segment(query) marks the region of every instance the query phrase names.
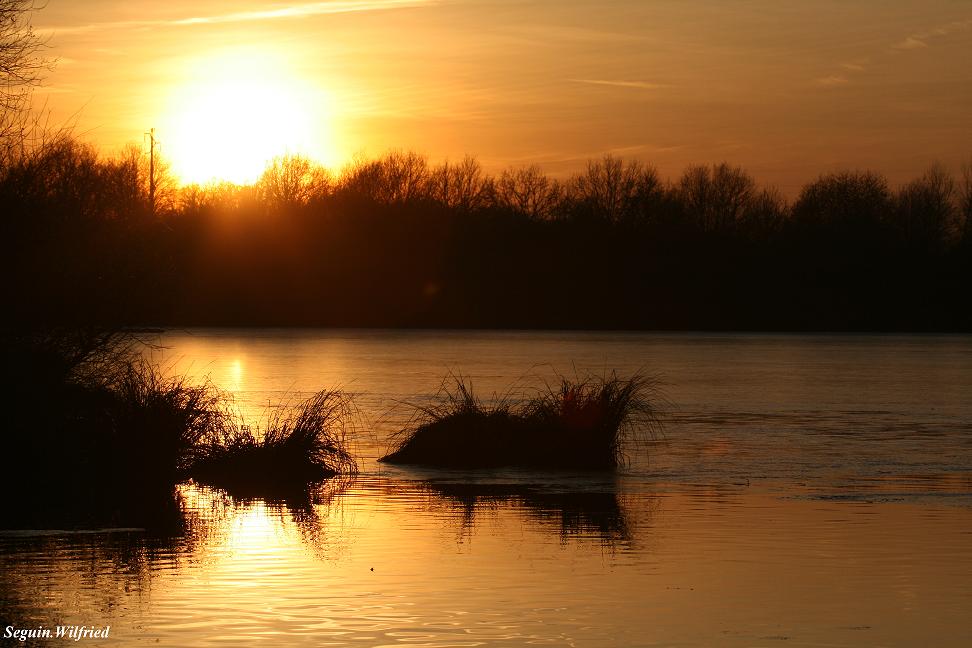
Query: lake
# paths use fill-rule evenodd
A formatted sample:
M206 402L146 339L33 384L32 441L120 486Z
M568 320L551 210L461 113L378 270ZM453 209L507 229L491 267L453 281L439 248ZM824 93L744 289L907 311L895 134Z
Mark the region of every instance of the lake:
M4 627L111 626L108 640L83 639L81 645L237 646L242 645L373 646L758 646L972 646L972 336L926 336L279 330L198 330L164 332L150 355L170 371L209 380L233 394L237 408L255 427L277 404L296 401L319 389L337 386L355 394L360 420L354 444L361 472L354 480L336 480L292 501L240 501L214 490L182 484L182 521L174 532L115 529L67 532L12 531L0 533L1 617ZM464 376L484 400L527 396L564 375L608 374L650 373L661 382L663 432L619 474L550 473L508 469L473 473L388 466L375 462L421 405L432 400L452 374Z

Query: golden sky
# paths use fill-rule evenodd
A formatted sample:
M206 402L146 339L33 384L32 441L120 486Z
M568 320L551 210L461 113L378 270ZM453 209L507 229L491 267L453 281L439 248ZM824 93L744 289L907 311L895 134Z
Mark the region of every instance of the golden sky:
M761 180L790 194L820 173L837 169L872 168L901 183L937 160L955 168L972 154L972 4L966 0L748 0L547 1L479 0L186 1L50 0L32 21L58 61L38 95L61 121L76 115L78 133L106 148L117 148L155 126L162 146L184 176L217 173L243 173L247 156L266 157L287 150L306 153L335 166L359 152L372 155L396 148L412 149L439 159L475 154L490 170L536 162L555 175L578 169L589 158L610 152L655 163L665 177L678 175L687 164L726 161L745 166Z

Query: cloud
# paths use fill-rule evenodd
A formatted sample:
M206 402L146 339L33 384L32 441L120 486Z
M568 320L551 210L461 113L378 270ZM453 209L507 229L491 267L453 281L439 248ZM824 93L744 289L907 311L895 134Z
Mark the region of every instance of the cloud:
M553 42L597 43L642 42L645 37L639 33L626 33L618 31L603 30L585 27L576 27L540 23L536 24L522 24L505 28L504 31L514 36L523 37L532 41Z
M972 29L972 18L967 20L955 21L911 34L874 57L844 62L837 65L842 72L815 79L815 84L819 86L828 87L842 86L851 83L853 75L860 74L867 71L867 65L873 62L871 58L883 59L897 52L913 51L928 48L935 39L939 39L961 31Z
M912 50L916 49L927 48L928 44L915 36L909 36L894 46L895 49L904 50Z
M827 87L835 87L849 84L850 80L846 76L840 75L833 75L825 77L819 78L815 80L817 85Z
M301 18L322 15L375 11L415 7L437 4L442 0L330 0L332 1L301 3L269 9L234 12L204 16L194 16L172 19L119 21L59 26L37 29L38 33L64 35L120 29L144 29L182 27Z
M930 40L944 37L959 31L964 31L972 28L972 19L966 19L968 20L956 21L942 25L923 31L914 33L908 36L892 47L898 50L913 50L927 48Z
M567 79L571 82L587 84L608 86L625 88L646 89L652 90L670 87L665 84L660 84L634 80L617 80L595 79Z

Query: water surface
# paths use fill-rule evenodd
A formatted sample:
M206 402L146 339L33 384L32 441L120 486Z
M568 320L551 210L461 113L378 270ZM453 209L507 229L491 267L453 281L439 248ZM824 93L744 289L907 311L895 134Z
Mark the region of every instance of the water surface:
M354 482L332 483L287 501L243 501L189 484L180 487L184 519L173 528L85 533L6 532L0 539L3 625L112 624L109 646L143 642L154 645L573 646L972 645L972 399L972 338L943 336L680 335L575 333L196 330L166 333L158 358L173 370L206 377L234 393L244 414L257 422L268 406L338 384L355 393L363 421L357 443L362 472ZM448 372L462 372L482 396L515 398L563 375L611 371L657 373L668 401L664 436L618 475L501 470L478 473L380 466L374 461L420 403L435 394Z

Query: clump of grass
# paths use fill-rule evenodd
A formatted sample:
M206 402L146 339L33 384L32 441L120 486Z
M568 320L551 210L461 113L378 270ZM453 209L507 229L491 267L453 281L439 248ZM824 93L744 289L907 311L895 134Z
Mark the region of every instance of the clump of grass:
M624 379L613 373L606 377L590 377L574 382L563 377L558 387L550 388L527 403L524 413L532 428L544 431L540 433L551 441L559 440L557 452L550 458L558 464L581 467L586 466L606 468L616 467L626 463L626 450L643 450L658 430L657 407L658 397L656 380L640 374Z
M264 494L268 492L284 492L341 474L353 474L357 469L356 463L349 451L347 441L356 416L351 396L339 390L323 390L294 408L277 410L269 416L262 435L249 427L228 419L217 433L211 435L201 447L187 474L200 483L222 488L238 494Z
M116 369L110 381L105 384L102 398L107 438L99 440L101 452L113 459L110 463L118 468L125 467L130 479L169 487L184 477L188 469L197 458L205 441L226 428L225 395L208 381L198 385L189 385L185 377L166 377L158 367L138 358Z
M122 484L129 488L150 484L170 487L176 483L199 441L221 424L221 395L209 382L196 386L179 377L167 377L159 367L150 364L137 352L143 343L136 335L124 331L57 329L3 336L3 357L21 377L14 389L4 390L5 410L10 413L7 440L15 444L43 484L111 485Z
M589 377L574 381L564 378L557 387L550 387L516 408L504 400L490 407L479 401L461 376L455 378L455 388L443 388L437 404L421 408L417 421L401 432L398 447L380 461L391 463L470 468L517 466L543 468L612 469L626 464L626 450L643 449L658 429L656 381L640 374L623 380L614 373L603 377Z
M455 383L452 387L444 381L434 403L417 408L417 416L411 426L399 433L399 444L395 451L381 458L383 462L394 463L465 467L475 468L501 465L505 448L509 447L520 434L519 428L522 421L508 402L502 401L491 406L485 405L474 394L471 387L462 376L453 376Z
M264 434L255 436L229 409L227 396L208 381L197 386L183 377L170 377L140 354L145 342L133 333L111 330L50 329L38 331L0 331L0 357L7 361L8 374L19 378L0 393L9 422L4 439L7 452L18 460L0 474L0 486L18 494L13 511L0 524L101 525L131 522L133 512L168 509L177 483L191 476L214 485L237 489L247 487L259 497L276 488L291 489L340 473L354 472L354 463L345 445L345 434L352 421L350 397L338 392L322 392L293 410L279 411L269 418ZM36 515L42 509L52 515Z
M134 334L123 331L90 329L51 329L27 332L5 332L0 345L8 369L22 377L14 387L3 391L4 409L9 415L4 441L8 452L19 460L11 469L3 471L0 484L19 493L11 524L70 525L131 524L132 520L146 518L142 511L170 509L175 484L183 478L201 440L222 426L222 396L211 384L191 385L183 378L167 377L159 367L147 363L138 351L143 342Z

